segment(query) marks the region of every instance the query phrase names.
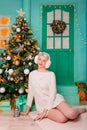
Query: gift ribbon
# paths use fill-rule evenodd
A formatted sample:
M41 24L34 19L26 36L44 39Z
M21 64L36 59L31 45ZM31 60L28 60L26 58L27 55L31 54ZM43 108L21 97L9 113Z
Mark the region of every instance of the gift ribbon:
M20 109L20 111L23 111L23 105L26 105L26 95L20 95L16 100L16 107L17 105Z

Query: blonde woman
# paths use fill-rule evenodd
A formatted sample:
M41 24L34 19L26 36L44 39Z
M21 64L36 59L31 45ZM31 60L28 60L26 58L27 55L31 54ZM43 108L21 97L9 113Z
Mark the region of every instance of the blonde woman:
M36 108L39 113L34 120L40 120L44 118L48 118L54 121L64 123L68 121L68 120L72 120L76 119L79 115L85 112L87 112L87 109L85 108L79 108L75 109L73 108L68 104L67 104L62 95L58 94L56 91L56 80L54 72L46 70L48 69L51 63L49 54L48 54L44 52L40 52L35 58L35 62L38 66L38 69L31 72L29 76L29 88L27 100L27 105L26 110L25 112L21 112L21 115L28 115L30 111L32 104L34 98L35 102Z

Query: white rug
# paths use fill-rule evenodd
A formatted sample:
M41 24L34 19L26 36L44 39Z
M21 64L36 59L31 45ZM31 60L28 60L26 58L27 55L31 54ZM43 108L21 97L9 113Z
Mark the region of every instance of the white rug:
M44 119L40 121L36 121L42 130L87 130L87 113L82 114L78 119L77 119L73 121L69 121L65 123L57 123L48 119ZM35 117L37 113L38 112L31 112L30 115L32 118L36 118ZM81 106L79 107L85 107L83 106L85 105ZM87 106L85 106L86 107L87 109Z

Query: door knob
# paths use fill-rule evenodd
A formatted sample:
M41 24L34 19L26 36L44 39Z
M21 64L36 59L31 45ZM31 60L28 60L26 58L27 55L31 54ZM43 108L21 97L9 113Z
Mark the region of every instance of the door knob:
M73 48L70 48L70 52L73 52Z

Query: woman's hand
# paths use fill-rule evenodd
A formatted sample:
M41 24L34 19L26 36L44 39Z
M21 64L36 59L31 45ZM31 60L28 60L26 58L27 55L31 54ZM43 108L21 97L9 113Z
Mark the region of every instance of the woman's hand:
M20 112L20 115L24 116L28 115L30 108L28 105L26 108L26 111L24 112Z
M42 120L42 119L47 117L48 110L46 109L44 109L43 112L39 113L34 120L34 121L38 120Z
M28 115L28 112L24 111L26 112L20 112L20 115L24 116Z

